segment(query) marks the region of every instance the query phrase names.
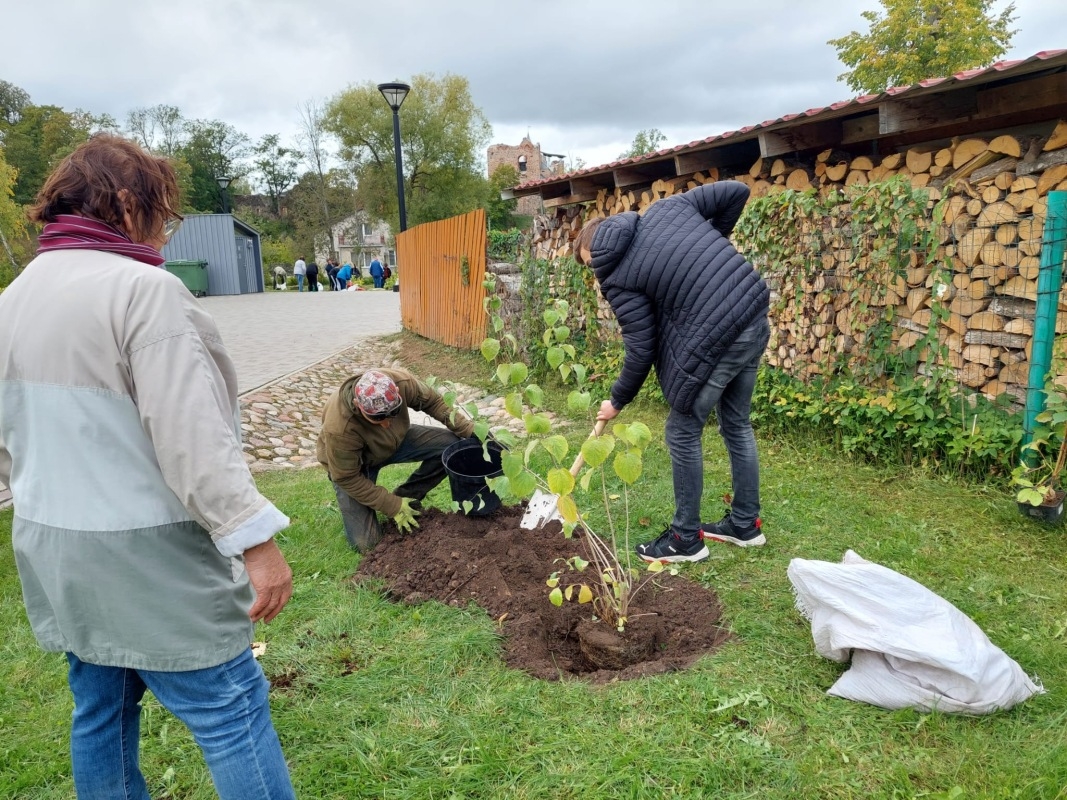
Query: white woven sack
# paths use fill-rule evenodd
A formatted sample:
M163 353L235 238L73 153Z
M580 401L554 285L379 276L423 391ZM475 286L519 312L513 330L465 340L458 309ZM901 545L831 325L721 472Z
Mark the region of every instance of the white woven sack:
M951 604L920 584L886 567L867 561L849 549L840 564L794 558L786 571L795 591L797 608L811 623L815 649L821 656L844 663L852 652L852 666L829 690L827 694L891 709L903 708L980 715L1013 706L1045 690L1029 678L1015 661L994 645L975 623Z

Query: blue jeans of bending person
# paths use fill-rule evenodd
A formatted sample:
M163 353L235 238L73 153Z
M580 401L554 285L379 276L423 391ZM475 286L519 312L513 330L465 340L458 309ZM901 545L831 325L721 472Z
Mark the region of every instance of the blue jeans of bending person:
M295 795L268 706L268 682L249 649L231 661L211 668L178 672L162 672L87 664L68 652L69 680L75 703L71 737L71 752L75 787L79 800L151 800L138 763L141 701L147 687L162 705L189 728L203 753L220 800L295 800Z
M760 512L758 452L750 420L751 401L759 364L767 346L770 333L767 318L763 316L745 329L721 357L712 374L695 399L691 413L684 414L672 408L669 414L665 431L666 442L671 455L676 509L672 524L672 530L685 541L695 541L700 535L700 511L704 479L702 437L710 412L716 409L719 429L729 456L732 481L731 521L741 528L754 523Z

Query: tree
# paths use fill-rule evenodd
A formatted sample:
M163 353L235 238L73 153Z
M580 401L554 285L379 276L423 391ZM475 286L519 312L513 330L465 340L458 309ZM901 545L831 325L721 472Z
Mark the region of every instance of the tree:
M345 170L335 169L323 174L321 183L318 175L311 171L306 172L287 194L288 218L292 221L296 249L312 258L317 253L327 253L331 247L331 235L333 226L356 214L358 209L355 190L351 183L351 177ZM328 209L328 216L324 216L323 205Z
M23 110L30 105L30 96L26 91L7 81L0 80L0 132L5 123L9 125L16 123L20 118Z
M17 274L19 266L13 251L13 243L18 242L25 234L24 216L22 208L14 202L13 195L17 175L16 170L5 161L3 149L0 149L0 249L0 287L7 285Z
M468 79L449 73L438 79L432 73L413 76L411 90L400 110L405 200L410 225L444 218L484 206L488 186L479 166L489 140L491 129L481 110L472 102ZM372 82L347 89L327 104L324 128L339 139L342 157L349 163L358 183L359 198L373 217L389 220L397 229L398 211L395 171L392 112Z
M254 159L253 164L258 174L260 181L270 200L272 209L275 214L280 213L280 198L296 181L298 173L298 157L293 150L280 146L278 134L267 134L261 138L259 142L253 149Z
M490 177L488 184L488 198L485 205L488 225L492 230L501 230L513 227L515 222L513 216L517 207L517 199L503 200L500 196L502 190L515 186L521 182L518 170L510 164L504 164L497 167Z
M1014 2L996 17L990 13L995 0L880 0L885 12L885 17L874 11L863 11L861 16L871 24L867 34L855 32L827 42L837 49L839 58L851 70L839 76L854 90L866 93L878 93L894 86L910 85L927 78L948 76L964 70L988 66L1005 53L1016 30L1009 28L1014 19Z
M161 104L151 107L134 109L127 115L127 131L131 137L153 153L168 157L174 157L186 139L188 122L184 119L179 109L174 106Z
M178 149L177 153L190 167L190 177L186 202L193 210L210 213L221 212L224 206L222 192L217 182L218 177L240 178L249 171L242 162L248 153L249 137L227 123L215 120L195 120L186 124L187 141Z
M633 158L655 152L660 148L660 144L666 141L667 137L657 128L639 130L633 141L629 150L622 153L617 157L621 159Z
M311 252L315 252L315 242L319 243L322 250L330 247L332 226L338 221L338 214L331 205L331 195L336 199L338 193L330 191L328 177L333 157L326 145L325 110L318 101L310 100L301 107L300 122L301 128L298 137L304 162L311 171L300 180L305 184L304 194L315 202L311 204L305 201L302 205L305 226L311 226L304 236L311 242ZM351 197L345 197L345 209Z
M22 109L16 122L5 126L3 133L3 144L7 163L16 170L17 176L14 187L14 201L21 206L32 202L50 172L57 164L95 131L114 123L109 117L96 117L79 109L69 112L59 107L28 105Z

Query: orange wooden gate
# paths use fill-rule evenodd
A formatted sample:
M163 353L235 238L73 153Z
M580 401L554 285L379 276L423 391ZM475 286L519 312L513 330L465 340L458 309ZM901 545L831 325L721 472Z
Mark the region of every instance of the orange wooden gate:
M482 286L486 263L486 223L484 210L480 209L450 219L419 225L396 236L396 242L402 323L404 328L430 339L458 348L477 349L484 340L486 317L482 302L486 292Z

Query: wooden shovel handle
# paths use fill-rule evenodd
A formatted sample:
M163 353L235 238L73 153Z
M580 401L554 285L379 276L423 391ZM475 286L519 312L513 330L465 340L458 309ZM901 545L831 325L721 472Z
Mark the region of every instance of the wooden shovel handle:
M584 457L580 450L570 470L571 475L575 477L584 464ZM590 437L598 437L603 433L607 420L598 420Z

